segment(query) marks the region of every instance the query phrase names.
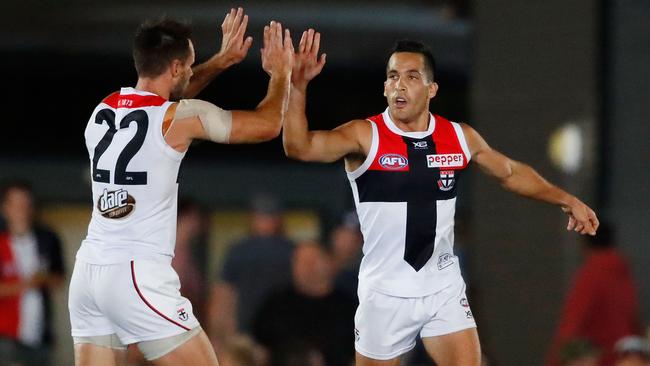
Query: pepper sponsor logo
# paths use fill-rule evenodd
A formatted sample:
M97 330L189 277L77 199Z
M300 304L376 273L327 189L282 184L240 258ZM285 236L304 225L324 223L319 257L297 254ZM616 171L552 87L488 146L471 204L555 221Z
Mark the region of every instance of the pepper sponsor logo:
M463 154L431 154L427 156L427 166L430 168L443 168L462 167L464 164L464 158Z

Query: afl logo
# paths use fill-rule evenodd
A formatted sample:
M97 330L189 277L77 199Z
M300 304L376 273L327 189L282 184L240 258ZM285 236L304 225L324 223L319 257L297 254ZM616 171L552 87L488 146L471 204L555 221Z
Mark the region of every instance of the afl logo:
M118 219L123 218L132 213L135 208L135 200L126 190L122 189L115 191L109 191L105 188L103 193L99 198L97 205L99 211L103 217L111 219Z
M379 163L383 168L391 170L396 170L404 168L408 165L408 160L401 155L397 154L383 154L379 159Z

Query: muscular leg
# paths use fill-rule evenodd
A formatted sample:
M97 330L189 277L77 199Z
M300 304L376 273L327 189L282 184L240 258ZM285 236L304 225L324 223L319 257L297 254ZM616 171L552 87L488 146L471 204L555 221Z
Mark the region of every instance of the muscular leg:
M355 366L400 366L400 357L395 358L390 360L377 360L366 357L362 355L357 352L355 359Z
M198 334L190 339L167 354L155 360L151 361L153 365L158 366L219 366L213 347L204 331L202 329Z
M126 364L126 350L120 350L96 345L89 343L74 344L75 362L75 366L121 366Z
M481 361L480 345L478 335L476 328L472 328L440 336L422 338L426 351L438 366L479 366Z

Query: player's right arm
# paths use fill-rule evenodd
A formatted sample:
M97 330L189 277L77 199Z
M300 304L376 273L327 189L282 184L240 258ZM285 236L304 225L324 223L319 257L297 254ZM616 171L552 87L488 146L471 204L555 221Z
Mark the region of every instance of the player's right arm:
M253 111L238 110L225 111L208 102L197 100L184 100L169 108L166 119L172 120L167 129L163 123L163 133L168 144L178 151L186 151L193 139L203 139L226 144L256 143L269 140L279 135L286 106L288 102L293 56L291 40L288 30L284 32L284 40L281 23L272 22L264 30L264 47L262 51L262 62L264 70L270 75L270 79L266 96Z
M371 136L369 122L362 120L353 120L330 131L309 131L306 115L306 95L308 82L321 72L326 60L325 54L318 57L320 42L320 34L312 29L303 32L298 51L294 54L294 64L291 81L292 87L283 128L283 145L287 157L303 161L324 162L332 162L351 154L364 154L363 136Z

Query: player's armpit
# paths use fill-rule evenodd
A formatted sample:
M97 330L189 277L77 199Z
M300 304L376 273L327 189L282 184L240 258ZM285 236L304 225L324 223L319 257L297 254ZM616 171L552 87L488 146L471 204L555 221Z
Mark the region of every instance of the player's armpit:
M471 127L464 123L460 123L472 156L472 161L478 165L485 173L498 179L503 179L512 175L512 165L513 161L499 152L491 148L478 132Z
M353 120L329 131L308 131L306 138L299 140L297 139L293 140L285 135L284 142L284 147L286 155L290 158L303 161L320 162L334 162L350 154L358 154L367 155L371 143L372 135L372 131L369 120Z

